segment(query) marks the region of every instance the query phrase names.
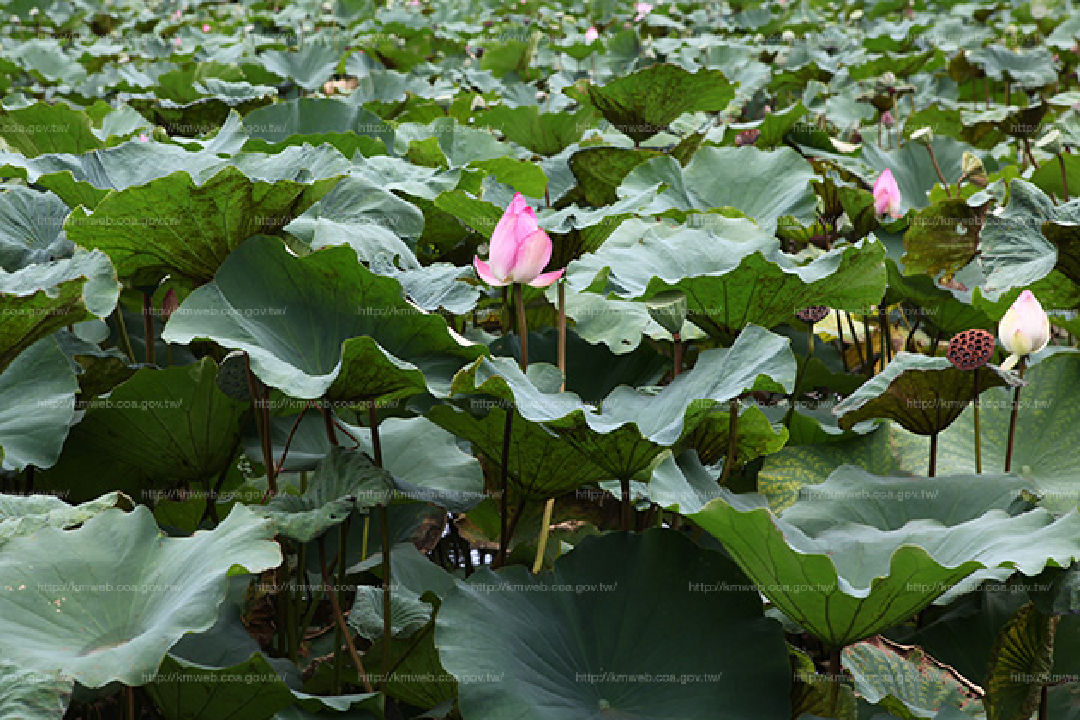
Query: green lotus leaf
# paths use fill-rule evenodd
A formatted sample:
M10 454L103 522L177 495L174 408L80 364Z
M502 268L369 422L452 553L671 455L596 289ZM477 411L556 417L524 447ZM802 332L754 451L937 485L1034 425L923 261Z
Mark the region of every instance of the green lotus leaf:
M41 193L31 189L13 185L0 194L0 269L10 273L33 264L70 256L73 250L72 245L60 232L63 221L70 209L52 192Z
M925 274L934 277L943 270L949 277L972 261L979 252L980 217L986 212L983 207L973 207L964 199L954 198L937 202L914 213L903 236L904 254L902 259L905 276Z
M672 446L715 405L724 403L748 391L790 392L794 384L795 363L788 340L757 326L748 326L729 348L714 348L701 353L695 366L656 393L620 386L604 399L597 410L585 404L573 393L547 392L536 384L550 366L535 364L530 367L531 376L526 376L509 357L482 358L461 371L454 379L452 390L461 393L485 393L513 403L519 412L531 422L547 423L568 436L570 428L582 428L582 421L593 433L608 434L626 426L633 426L644 440L664 446Z
M1038 47L1013 50L1002 44L994 43L971 51L969 61L983 69L989 77L995 80L1007 79L1024 87L1036 88L1055 83L1058 78L1051 52L1046 47Z
M1080 201L1056 207L1046 195L1033 184L1017 179L1011 182L1009 204L1001 215L989 215L982 231L982 261L987 270L986 287L993 290L1005 290L1015 287L1025 287L1044 277L1053 270L1059 259L1054 246L1043 236L1041 229L1045 223L1055 221L1080 222Z
M731 716L777 720L790 717L787 696L790 673L780 627L762 616L758 595L743 588L746 581L731 562L718 553L699 548L676 532L653 530L640 535L620 534L586 538L571 552L555 561L554 570L533 576L521 567L508 567L497 574L483 568L447 595L438 614L435 639L443 666L460 681L459 702L465 720L497 717L522 720L595 720L617 716L665 719L712 716L718 707ZM739 654L711 652L709 647L741 647ZM671 643L672 637L697 637L693 645ZM728 583L727 591L710 594L706 589ZM704 615L713 619L704 626L698 621ZM648 652L628 652L631 646Z
M383 589L367 585L358 587L355 599L348 620L350 626L362 637L372 640L382 639L384 630L383 617ZM411 593L391 592L391 632L395 638L412 636L431 620L433 606L424 602Z
M1002 509L972 515L953 525L942 524L936 503L916 517L919 507L894 513L887 529L840 520L826 524L813 512L807 528L801 526L801 509L817 502L812 495L791 508L779 520L766 508L762 496L737 496L721 488L720 497L689 517L720 541L744 571L782 612L831 647L842 647L904 621L977 571L1010 568L1032 576L1048 565L1066 566L1080 554L1080 514L1073 512L1059 520L1041 508L1012 518ZM859 514L875 514L888 520L887 507L904 504L895 500L905 490L893 484L892 493L880 493L872 480L859 492L829 481L814 488L818 496L869 506ZM908 479L907 492L918 493L942 486L947 478Z
M394 151L404 155L413 141L422 141L428 139L435 139L438 150L442 153L451 169L460 168L475 160L483 160L516 154L513 147L507 143L501 142L488 130L462 124L452 117L440 117L425 125L414 123L403 123L396 128Z
M964 716L980 716L981 704L972 698L973 690L959 681L917 648L903 654L880 640L858 642L844 649L842 657L843 667L851 673L856 691L862 698L904 720L915 720L919 718L935 718L943 707L949 706L965 710Z
M884 169L890 169L901 192L902 204L901 209L905 212L910 208L923 208L929 205L929 193L934 186L941 183L926 147L922 142L904 142L900 148L886 151L870 143L863 143L861 159L868 167L869 173L859 173L869 187ZM946 181L954 184L962 172L962 153L973 149L969 146L950 137L934 137L931 143L935 158Z
M92 689L116 680L135 687L151 681L168 649L185 633L202 631L213 624L225 593L225 578L236 565L254 573L278 566L282 557L269 522L258 519L244 507L236 507L218 528L186 538L163 538L148 508L139 505L131 514L111 509L89 519L78 530L43 529L31 536L13 539L0 548L0 582L5 591L0 597L0 647L5 657L27 669L69 677Z
M84 112L77 110L62 102L53 104L39 101L33 105L17 109L0 108L0 139L10 148L29 158L48 153L82 153L104 147L104 143L94 135L90 118Z
M529 105L514 107L500 105L479 116L478 122L497 128L510 140L526 147L535 153L546 156L555 155L581 138L585 130L592 126L595 120L595 114L591 108L583 108L574 113L558 112L540 112L538 107Z
M526 497L539 500L557 496L594 482L608 479L613 475L604 466L593 461L588 453L537 423L531 422L515 412L511 427L508 479L515 491ZM495 406L480 416L446 405L438 405L428 410L427 419L467 442L493 466L501 468L503 464L503 441L508 410ZM611 445L622 451L620 456L629 458L634 465L640 462L633 439L626 439L621 444L614 440ZM642 454L651 459L651 449L643 442ZM492 404L481 400L481 407Z
M20 354L0 375L0 455L5 469L21 470L30 464L43 469L50 467L56 462L75 416L75 398L79 385L67 356L63 353L53 337L42 339Z
M339 63L340 57L339 51L329 44L316 42L303 45L297 51L277 50L268 50L260 53L259 59L266 70L286 79L291 80L304 89L310 91L320 88L335 70Z
M67 711L75 682L69 678L46 675L5 662L0 665L0 712L5 716L22 720L61 720Z
M141 500L153 502L175 484L204 484L228 469L239 446L242 428L247 419L248 404L224 396L216 385L217 365L208 357L193 365L160 369L145 367L112 391L108 397L91 402L84 418L72 428L56 466L41 475L42 486L71 492L71 499L91 498L116 487ZM86 467L94 467L96 472L87 474Z
M1072 449L1078 447L1077 429L1071 418L1079 400L1075 379L1080 371L1080 356L1068 352L1053 355L1026 370L1016 433L1012 469L1042 498L1041 504L1056 511L1068 511L1080 503L1080 455ZM857 464L877 474L924 474L929 460L927 438L909 433L891 423L870 434L837 443L786 447L767 458L759 478L759 487L778 510L792 502L802 486L821 482L841 464ZM1013 396L1011 388L999 387L981 394L981 442L984 473L1003 468ZM938 475L975 473L973 414L970 406L938 438Z
M684 168L671 157L659 157L640 164L628 173L619 188L619 195L626 197L659 185L663 189L650 207L651 212L657 213L672 209L705 211L718 207L733 207L753 218L763 227L773 228L781 217L792 216L804 220L813 219L816 200L811 184L814 175L813 166L793 150L785 147L769 151L760 150L755 147L709 147L699 150ZM755 172L748 177L740 169L754 166Z
M602 86L590 84L588 88L590 101L615 128L639 143L666 129L670 123L683 113L696 111L717 112L725 109L735 95L732 86L720 71L703 69L692 73L676 65L660 63L619 78Z
M606 291L624 299L647 299L676 288L687 296L690 322L724 337L732 336L750 323L770 328L790 320L795 311L811 305L826 305L837 309L862 310L881 301L885 287L884 247L880 243L864 240L852 246L834 249L803 265L779 250L777 241L746 219L709 216L708 230L684 226L671 228L634 220L624 221L595 253L588 253L568 266L567 279L569 289L595 289L599 274L606 273Z
M935 435L948 427L961 413L973 399L977 371L980 390L1022 383L1019 379L995 367L985 366L975 371L964 371L956 368L948 359L901 351L897 354L882 371L833 408L842 429L849 430L858 422L874 418L892 418L909 431L921 435Z
M270 183L252 180L237 168L226 168L199 186L187 172L180 171L140 186L114 192L103 199L90 214L80 207L71 213L64 225L68 237L81 246L101 249L112 258L120 275L138 285L155 285L167 274L183 276L198 284L209 282L227 256L248 237L264 232L279 232L284 225L301 213L336 181L328 180L310 186L286 180Z
M253 511L272 520L277 532L299 542L308 543L331 527L345 521L354 510L364 510L390 501L393 479L389 472L378 467L362 452L333 447L326 458L318 464L306 488L301 494L281 493L264 506L253 507Z
M628 174L635 168L647 160L661 156L658 150L614 147L587 147L578 150L570 157L569 167L578 183L585 201L595 206L600 207L614 203L618 200L618 189Z
M360 138L371 138L386 147L393 147L394 128L369 111L359 106L328 98L298 98L261 107L247 114L244 119L244 127L252 138L260 140L267 150L279 149L287 142L308 142L315 146L327 141L350 157L356 152ZM265 149L258 143L249 143L256 149Z
M920 328L935 328L941 331L943 340L967 329L980 328L996 332L996 324L982 309L960 301L949 291L937 285L933 278L926 275L903 275L893 260L887 258L888 288L881 304L890 306L900 302L905 302L905 314L914 314L920 321Z
M27 536L44 527L67 529L81 524L92 517L104 511L121 505L124 500L120 493L112 492L94 500L73 506L52 495L0 495L0 545L13 538Z
M302 400L327 396L335 400L357 402L398 398L424 392L447 393L451 375L462 365L483 354L485 348L454 339L441 316L424 314L401 297L401 287L394 280L375 275L359 264L352 248L330 247L302 258L292 255L278 239L256 236L242 244L227 257L213 281L193 291L170 318L161 336L167 342L186 344L197 338L211 339L226 348L248 352L252 372L267 384Z
M245 661L223 668L210 667L175 657L171 654L166 655L152 682L147 685L147 692L167 720L207 720L229 716L249 718L253 720L269 720L279 711L293 704L295 699L288 686L280 680L276 670L261 653L255 652Z
M418 238L423 231L424 221L422 213L414 206L385 189L360 178L348 177L339 183L323 197L285 227L286 231L307 243L313 249L334 245L346 244L354 248L361 261L370 262L383 253L393 259L402 258L404 266L419 267L410 247L401 238Z
M1039 705L1042 682L1037 678L1049 676L1053 664L1055 634L1060 617L1044 614L1031 603L1020 608L1001 630L997 642L992 650L984 700L987 712L987 720L1020 720L1030 717Z
M66 325L95 317L104 318L115 308L119 292L115 269L103 252L78 250L71 258L32 265L12 273L0 271L0 340L0 372L6 370L23 350Z

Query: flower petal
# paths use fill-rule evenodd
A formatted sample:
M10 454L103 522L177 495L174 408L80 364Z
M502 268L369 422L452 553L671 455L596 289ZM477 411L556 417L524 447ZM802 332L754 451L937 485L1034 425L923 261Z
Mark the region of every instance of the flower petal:
M501 280L494 275L489 265L475 255L473 264L479 278L488 284L494 286L504 286L510 284L508 281Z
M514 282L529 283L539 275L550 259L552 251L552 241L542 229L538 229L528 236L521 245L514 265L511 269L510 277Z
M497 275L508 276L516 263L518 254L524 240L539 228L535 214L521 194L516 193L497 224L491 238L489 260L492 269Z
M549 286L558 280L563 276L565 269L558 270L540 274L533 280L528 283L531 286L540 288Z

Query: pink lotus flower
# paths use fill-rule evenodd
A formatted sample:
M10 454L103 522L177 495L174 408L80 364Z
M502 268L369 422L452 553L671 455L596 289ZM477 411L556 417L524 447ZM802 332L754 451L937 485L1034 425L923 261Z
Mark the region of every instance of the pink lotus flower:
M513 283L526 283L535 287L548 287L564 274L564 269L540 273L549 261L552 253L552 241L539 226L534 212L520 193L516 193L494 230L492 235L488 262L482 261L478 256L474 257L474 266L479 277L491 286L504 286Z
M148 142L149 138L147 134L145 133L140 133L138 136L138 142L143 143Z
M654 7L653 3L645 2L637 2L634 6L636 14L634 18L634 22L640 22L651 12Z
M886 168L879 176L875 182L873 189L874 204L876 213L880 215L887 213L894 218L898 218L902 215L901 208L901 196L899 188L892 174L890 169Z
M174 45L178 48L182 46L182 42L181 38L177 37L175 38L174 39Z
M595 26L591 26L586 30L585 35L585 39L586 43L591 43L597 40L599 36L599 32Z
M1004 347L1010 352L1010 356L1002 363L1001 368L1007 370L1015 366L1020 357L1040 351L1048 344L1050 337L1050 325L1048 317L1038 300L1030 290L1024 290L999 322L998 335Z
M178 20L182 18L182 10L180 9L176 9L173 14L173 18Z
M202 31L205 33L209 33L211 30L211 25L207 24L203 24L202 27Z

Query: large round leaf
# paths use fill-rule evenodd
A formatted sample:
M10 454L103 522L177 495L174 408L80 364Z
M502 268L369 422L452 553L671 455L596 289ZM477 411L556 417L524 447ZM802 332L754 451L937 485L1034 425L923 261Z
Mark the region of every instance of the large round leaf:
M283 179L272 183L252 180L237 168L226 168L199 186L187 172L179 171L140 186L113 192L102 200L91 213L77 207L63 225L68 237L78 245L104 250L113 260L119 274L139 285L155 284L167 274L180 275L200 284L210 281L226 256L248 237L263 232L276 232L304 210L336 181L330 179L310 186Z
M187 343L198 338L210 339L227 348L248 352L252 371L265 383L296 398L311 399L327 394L331 399L346 401L387 400L429 391L446 394L450 376L466 363L485 353L481 345L468 345L451 334L443 318L421 312L403 299L399 283L372 273L357 262L355 251L344 247L326 248L301 259L290 253L278 239L257 236L242 244L225 260L213 281L189 295L169 320L161 336L168 342Z
M135 687L149 682L169 648L185 633L201 631L213 625L226 591L226 576L236 565L257 573L281 563L280 549L272 540L272 526L238 505L218 528L186 538L163 538L148 508L140 506L130 514L111 509L88 520L80 529L66 531L47 527L29 537L15 538L0 549L0 647L4 657L29 669L75 679L88 687L99 687L116 680Z
M249 405L227 397L216 386L217 365L207 357L195 365L163 369L143 368L104 398L93 401L85 416L72 430L57 465L41 477L44 486L66 490L75 499L93 497L116 487L139 499L151 503L179 483L192 484L208 481L227 470L237 451Z
M810 497L792 507L778 520L757 495L735 495L722 489L720 497L689 517L720 541L767 597L789 617L832 647L841 647L902 622L977 571L1007 566L1033 576L1049 565L1066 566L1080 556L1080 515L1074 512L1059 520L1041 508L1012 518L1005 511L996 509L980 514L976 502L963 506L927 504L896 511L897 498L944 487L949 483L966 482L976 495L981 477L887 480L885 489L869 475L859 488L831 480L816 488L819 496L858 510L859 515L880 517L884 528L842 519L822 519L820 500Z
M575 550L557 560L553 571L534 576L519 566L494 573L484 568L447 595L437 617L436 642L444 667L460 681L459 702L464 720L598 720L613 717L677 720L696 718L782 720L789 716L787 695L790 673L781 628L761 615L760 601L731 562L718 553L698 548L678 533L652 530L642 535L616 534L584 540ZM724 592L707 592L728 582Z
M71 323L108 315L115 307L119 292L115 270L106 255L99 251L80 251L71 258L33 265L11 273L0 271L0 350L0 371L5 370L21 352L42 338Z
M80 387L70 363L52 336L39 341L17 356L12 364L0 373L0 454L4 468L20 470L29 465L47 469L56 462L75 416L75 397Z

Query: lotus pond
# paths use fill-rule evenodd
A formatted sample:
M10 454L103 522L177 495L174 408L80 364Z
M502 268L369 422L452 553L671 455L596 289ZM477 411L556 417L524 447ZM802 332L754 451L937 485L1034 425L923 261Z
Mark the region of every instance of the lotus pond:
M1080 25L1072 0L630 2L626 0L240 0L0 0L0 720L1080 720Z

